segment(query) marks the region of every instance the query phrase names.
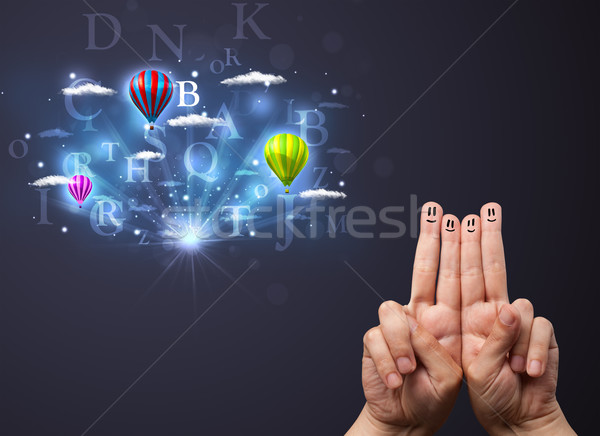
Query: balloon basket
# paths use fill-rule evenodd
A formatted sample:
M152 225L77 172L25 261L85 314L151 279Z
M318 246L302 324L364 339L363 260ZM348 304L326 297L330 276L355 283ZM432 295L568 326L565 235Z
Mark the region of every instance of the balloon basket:
M79 204L79 208L82 208L81 204L80 206Z
M149 130L154 130L154 126L152 125L150 125L149 128Z
M285 193L289 193L289 189L285 189Z

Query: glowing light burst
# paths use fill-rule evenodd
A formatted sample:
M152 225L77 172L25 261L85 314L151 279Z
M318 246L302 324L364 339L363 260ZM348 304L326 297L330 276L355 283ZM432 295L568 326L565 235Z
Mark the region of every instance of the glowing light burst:
M168 130L168 147L164 159L150 162L149 183L142 182L143 170L133 171L133 182L124 182L128 178L127 161L121 156L132 156L141 149L140 138L128 140L131 135L123 134L121 120L111 119L108 111L103 111L94 120L95 125L101 127L102 136L98 142L119 143L113 150L115 163L110 163L111 171L103 172L93 165L106 161L107 148L98 149L92 156L91 168L95 173L92 205L99 201L113 201L120 205L117 211L122 226L120 230L105 229L123 248L154 252L161 266L157 265L157 276L142 298L167 284L166 276L183 275L183 280L190 282L195 300L198 290L211 286L210 269L235 281L235 276L224 269L218 262L231 242L255 240L259 231L269 231L276 222L276 217L266 216L255 222L256 231L247 227L247 210L223 212L223 208L239 207L275 206L277 195L283 193L279 179L257 172L262 161L255 157L263 155L264 146L270 137L290 128L277 123L281 117L273 116L263 124L252 123L253 133L245 133L243 141L235 141L222 136L218 127L213 133L217 138L207 141L216 149L219 166L211 173L212 182L196 177L191 178L182 158L189 145L206 140L207 130L193 129ZM288 107L273 105L278 97L271 94L274 88L265 96L260 90L250 98L263 101L264 110L286 112ZM73 210L72 200L66 190L57 203L69 213L77 213L89 223L91 210ZM193 168L200 173L208 168L206 151L197 146L193 151ZM64 144L55 162L46 161L46 167L62 167L66 152ZM295 183L294 190L299 192L312 182L308 173L304 181L302 174ZM234 176L237 170L250 171L255 174L243 177ZM155 132L151 135L146 124L145 136L163 138ZM74 141L69 146L69 151L78 151ZM255 190L258 185L262 186L259 196ZM221 230L220 236L215 233L215 226ZM113 206L106 204L104 210L110 210ZM233 231L237 221L239 232ZM133 164L137 167L144 166L140 163Z

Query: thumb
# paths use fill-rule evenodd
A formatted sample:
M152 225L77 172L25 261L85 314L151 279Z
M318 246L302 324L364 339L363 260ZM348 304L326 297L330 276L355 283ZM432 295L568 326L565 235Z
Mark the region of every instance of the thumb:
M507 359L507 355L517 340L520 332L520 326L521 320L519 311L515 308L508 304L502 306L490 333L473 364L479 375L485 378L494 379L499 373Z

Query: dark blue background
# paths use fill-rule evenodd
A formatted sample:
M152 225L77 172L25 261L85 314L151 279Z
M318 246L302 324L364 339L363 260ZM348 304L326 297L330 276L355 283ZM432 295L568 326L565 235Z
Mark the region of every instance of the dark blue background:
M409 194L441 203L445 211L462 217L489 201L502 203L510 296L531 298L537 314L547 316L554 324L561 351L561 367L558 398L569 421L580 433L595 427L595 396L597 293L598 103L597 82L597 13L587 1L519 1L361 161L347 178L348 205L409 205ZM67 118L61 102L48 109L47 98L66 85L69 71L81 71L105 81L144 66L124 43L104 52L86 51L88 6L78 1L50 2L21 1L4 4L0 20L2 144L2 252L0 296L0 433L8 435L80 435L233 280L210 268L193 304L188 270L169 272L145 299L141 299L162 269L151 249L127 248L94 235L88 225L50 205L54 226L37 226L31 217L39 212L39 198L27 185L35 176L34 164L44 152L33 140L27 157L16 161L5 152L10 141L58 125ZM158 364L93 427L89 434L198 434L207 435L254 434L295 435L344 433L363 405L360 372L363 333L377 322L378 299L342 262L347 259L385 298L408 302L415 239L361 240L346 238L295 241L287 251L275 252L273 241L224 242L213 249L214 258L235 278L256 258L257 263ZM351 102L350 115L368 114L331 131L331 146L343 146L358 155L384 130L510 5L507 1L272 2L256 18L271 40L261 41L252 35L238 47L245 69L272 70L267 54L275 44L286 43L295 49L293 68L302 72L301 92L310 89L324 93L341 83L350 83L363 98ZM235 10L228 1L141 1L133 12L122 2L93 2L94 8L120 18L124 36L147 60L151 54L149 24L188 24L190 32L210 39L223 26L234 34ZM472 413L464 390L442 434L483 434ZM343 35L344 47L337 55L324 51L321 39L331 30ZM271 304L266 289L277 282L289 290L284 305ZM373 168L381 157L393 161L393 174L384 179ZM181 63L208 76L193 60L194 52ZM78 230L62 235L62 221ZM175 61L166 50L163 59Z

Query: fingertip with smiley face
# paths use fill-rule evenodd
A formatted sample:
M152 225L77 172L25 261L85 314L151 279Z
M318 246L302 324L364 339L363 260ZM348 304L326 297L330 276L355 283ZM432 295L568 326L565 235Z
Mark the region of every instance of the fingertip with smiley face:
M476 239L480 237L481 231L481 221L479 215L471 214L466 216L463 220L461 224L462 234L462 238L469 239Z
M500 227L501 223L502 213L502 208L498 203L494 202L490 202L482 206L480 213L483 228L488 228L492 229L496 227Z
M442 237L449 239L460 239L460 222L457 217L451 214L447 214L442 217Z
M433 202L428 202L423 205L421 211L421 223L422 229L427 229L439 232L442 216L443 218L443 210L441 206L437 203Z

